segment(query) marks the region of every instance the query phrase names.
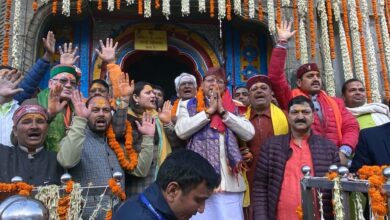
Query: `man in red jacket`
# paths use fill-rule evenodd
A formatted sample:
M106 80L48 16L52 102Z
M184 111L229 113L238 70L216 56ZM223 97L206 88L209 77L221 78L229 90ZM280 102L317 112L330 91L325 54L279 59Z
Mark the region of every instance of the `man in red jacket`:
M288 39L292 37L296 31L290 31L291 27L291 23L283 22L278 28L278 43L273 50L270 63L269 74L273 87L278 89L274 91L281 108L287 109L287 104L290 99L299 95L303 95L311 99L315 108L314 121L312 125L312 129L315 134L325 137L335 143L339 148L340 159L342 164L347 164L350 157L357 143L359 132L359 126L356 120L350 112L346 109L342 100L338 98L328 96L322 88L322 82L319 68L316 63L309 63L301 65L296 72L297 79L296 83L298 88L292 90L287 82L284 70L287 52L287 47Z

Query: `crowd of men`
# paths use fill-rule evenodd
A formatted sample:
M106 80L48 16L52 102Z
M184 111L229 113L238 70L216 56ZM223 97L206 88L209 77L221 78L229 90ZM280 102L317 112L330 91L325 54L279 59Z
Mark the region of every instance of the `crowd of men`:
M300 181L303 176L300 168L307 164L313 171L311 175L324 176L331 164L346 165L354 172L364 165L379 165L390 164L390 116L388 106L380 103L366 103L366 93L364 83L356 79L347 80L342 87L342 98L331 97L324 91L319 67L314 63L303 64L296 71L296 89L291 89L284 72L288 41L295 33L291 28L291 23L283 22L278 28L278 41L272 53L267 76L257 75L247 80L246 86L235 88L232 96L227 86L227 77L222 67L209 67L200 83L192 74L182 73L172 82L175 86L178 99L173 103L164 100L163 88L143 81L135 82L115 63L117 43L110 39L100 42L100 48L95 51L107 66L108 78L95 80L90 83L88 97L83 97L78 88L81 72L74 66L78 59L77 50L69 43L59 48L61 62L51 67L50 58L55 52L55 35L50 31L43 40L45 53L27 73L23 74L8 66L0 66L0 158L1 163L0 182L9 182L13 176L20 176L26 182L35 186L50 184L60 184L60 176L67 171L74 180L84 186L91 184L97 186L105 185L116 171L125 175L121 185L129 199L114 211L114 219L221 219L272 220L297 219L296 210L301 202ZM332 217L331 193L325 193L323 199L325 218ZM36 94L36 90L46 71L50 71L49 87ZM89 201L100 201L100 197L91 195ZM91 212L84 209L83 217L88 218ZM108 197L103 199L103 203L110 202ZM99 213L97 218L104 218L103 213Z

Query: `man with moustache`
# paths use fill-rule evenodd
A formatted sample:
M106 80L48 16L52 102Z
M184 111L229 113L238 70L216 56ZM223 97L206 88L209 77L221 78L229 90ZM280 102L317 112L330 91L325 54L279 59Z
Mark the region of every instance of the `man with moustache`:
M179 107L179 113L175 128L177 136L182 139L188 139L187 149L192 150L200 154L212 164L216 172L221 175L221 183L216 193L209 198L206 202L205 213L195 215L192 219L234 219L238 220L243 219L243 198L246 187L242 173L242 169L243 159L237 141L237 137L244 141L248 141L252 139L254 135L254 129L252 125L249 121L242 117L237 116L238 112L229 92L226 87L227 81L224 69L220 67L213 67L208 69L204 77L202 85L202 92L194 98L189 101L187 105L183 104Z
M23 181L36 186L51 184L60 184L60 177L63 173L63 170L57 162L55 153L51 152L44 148L44 141L47 135L48 123L48 115L45 109L38 105L25 105L18 108L13 115L13 130L11 136L11 141L14 147L6 146L0 144L0 164L2 168L0 174L0 182L10 182L13 177L18 176L22 177ZM0 93L0 98L4 95Z
M186 105L191 98L195 97L197 89L197 85L196 78L192 75L188 73L182 73L177 77L174 79L175 87L177 93L178 99L174 102L172 110L172 116L173 116L172 120L175 121L179 113L178 108L182 103Z
M254 220L272 220L281 219L298 220L298 216L296 213L297 206L301 205L301 194L300 181L303 176L301 168L306 165L310 167L313 175L322 177L326 174L330 165L339 163L338 149L334 143L320 136L316 135L312 132L311 126L314 120L314 106L310 99L304 96L297 96L290 100L288 104L288 120L291 130L289 134L271 137L261 146L260 154L255 173L253 188L253 198ZM324 213L326 218L330 216L333 217L330 192L323 192Z
M234 100L241 102L243 105L248 106L250 105L249 100L249 95L247 87L243 86L239 86L241 87L237 87L234 92Z
M277 135L283 135L288 133L288 123L287 118L284 112L272 102L272 89L270 80L267 76L261 75L250 77L247 82L247 89L249 92L249 101L250 105L246 113L246 118L251 122L255 129L255 134L254 138L246 143L253 156L253 161L249 162L248 165L247 177L249 185L249 191L252 196L253 189L253 181L256 167L261 147L266 140L271 137ZM246 219L253 219L253 209L251 205L248 209L244 210L245 212Z
M348 80L343 84L342 89L342 94L346 107L356 118L359 124L360 129L363 129L378 126L390 122L390 115L389 108L387 105L380 103L366 103L366 90L363 83L357 79L353 78Z
M314 115L314 121L312 125L312 129L314 133L329 139L339 147L339 155L342 164L346 165L357 143L359 132L359 126L356 120L350 112L346 109L342 100L335 97L328 96L322 88L322 82L319 68L316 63L309 63L301 65L296 72L297 79L296 83L298 88L292 90L288 84L284 70L287 53L287 47L288 39L292 37L296 31L291 31L291 23L283 22L278 28L278 43L272 54L270 64L269 75L273 87L278 89L274 91L275 95L280 105L283 109L287 109L287 105L290 99L299 95L305 96L311 99L314 105L315 110Z

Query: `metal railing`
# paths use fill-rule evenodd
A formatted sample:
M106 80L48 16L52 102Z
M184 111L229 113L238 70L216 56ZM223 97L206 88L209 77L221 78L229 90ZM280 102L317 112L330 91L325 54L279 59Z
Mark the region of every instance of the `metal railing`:
M326 177L314 177L310 176L310 167L304 165L301 170L304 175L303 179L301 181L302 209L303 213L303 220L316 220L314 206L313 189L324 190L333 190L334 186L334 182L330 180ZM369 184L368 180L364 180L352 179L348 178L348 168L344 167L345 166L337 167L336 165L332 165L328 168L330 172L337 172L340 177L340 187L341 185L340 193L342 200L343 205L344 219L351 219L350 206L350 197L352 192L356 192L367 193L369 188ZM389 180L383 185L383 189L388 196L388 210L390 210L390 168L385 168L383 171L383 175Z

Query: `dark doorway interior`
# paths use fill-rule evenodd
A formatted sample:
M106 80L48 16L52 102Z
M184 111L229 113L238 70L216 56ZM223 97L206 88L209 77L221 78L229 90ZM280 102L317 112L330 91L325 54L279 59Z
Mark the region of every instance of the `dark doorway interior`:
M140 81L146 81L156 85L162 86L165 91L165 99L173 100L171 99L176 96L176 93L174 84L174 80L177 76L183 72L194 74L194 69L195 67L191 61L187 58L182 57L178 56L173 56L166 52L138 52L132 55L127 58L122 68L126 72L130 74L130 78L135 80L135 82Z

